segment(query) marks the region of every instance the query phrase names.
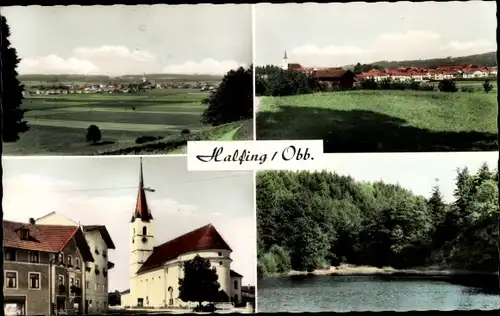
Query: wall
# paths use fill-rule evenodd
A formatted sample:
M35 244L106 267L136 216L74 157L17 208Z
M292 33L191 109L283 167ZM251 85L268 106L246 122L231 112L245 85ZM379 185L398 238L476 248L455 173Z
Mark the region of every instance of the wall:
M105 276L104 271L107 271L108 259L109 253L106 244L98 230L85 232L85 236L95 262L91 263L87 263L87 267L89 267L90 271L86 270L85 274L86 282L85 286L86 290L86 298L89 302L89 313L103 313L107 312L108 306L108 276ZM96 267L98 268L100 274L96 275ZM90 301L92 302L90 306Z
M54 261L52 275L52 288L53 302L57 304L57 297L64 297L66 302L65 307L68 311L73 312L74 306L70 300L69 294L71 290L70 279L73 278L75 287L78 282L83 292L83 290L85 279L83 272L85 264L73 238L62 251L63 257L63 265L59 264L59 259ZM59 289L58 276L61 274L64 278L65 293L61 293ZM69 256L71 256L71 260L72 266L69 265ZM78 259L80 263L77 267L77 259Z
M27 314L46 314L50 311L49 288L49 253L40 253L40 263L30 263L28 259L29 252L24 250L17 250L16 255L19 262L9 261L4 261L4 279L5 277L5 271L17 271L17 289L12 289L4 287L3 292L6 299L9 296L25 295L27 300L26 305L26 310ZM40 273L40 289L29 289L29 275L28 277L29 272L36 272Z
M242 298L241 288L242 284L242 278L240 277L232 277L231 280L231 291L230 296L232 301L233 301L236 294L238 298L236 302L235 300L235 303L240 303ZM235 290L234 282L237 282L237 287Z

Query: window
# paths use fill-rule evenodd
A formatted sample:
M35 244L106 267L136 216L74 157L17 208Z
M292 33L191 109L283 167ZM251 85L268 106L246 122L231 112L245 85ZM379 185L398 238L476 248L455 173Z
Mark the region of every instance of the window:
M39 263L40 261L40 259L39 252L35 251L30 251L29 256L29 261L32 263Z
M29 272L29 289L40 289L40 273L34 272Z
M64 255L63 253L59 253L58 259L60 264L63 264L64 262Z
M60 285L64 285L64 276L62 275L58 275L58 283L59 287Z
M75 260L75 267L76 269L80 269L80 260L81 259L77 258Z
M70 282L69 286L71 287L74 286L75 281L74 277L70 277Z
M96 283L95 286L95 291L98 291L99 289L99 283Z
M222 256L222 253L220 252L219 251L218 256Z
M147 228L145 225L142 229L142 235L145 236L147 235Z
M235 280L233 283L234 285L234 289L237 290L238 288L238 281Z
M86 283L86 289L90 289L90 282L88 281L84 282Z
M103 257L106 258L107 258L107 253L104 249L103 251Z
M218 263L221 265L223 265L223 262L221 261Z
M18 276L18 272L16 271L5 271L5 286L6 288L17 289L18 285L17 282Z
M72 256L70 255L68 255L67 262L68 262L68 266L71 267L72 265Z
M20 239L23 240L28 240L29 238L29 230L25 228L21 228L20 231Z
M16 251L13 249L6 249L5 252L5 260L8 261L16 261Z
M95 254L99 254L99 249L96 245L95 250Z
M105 285L106 284L102 284L102 292L106 293L104 292L106 292Z
M75 279L75 286L79 288L80 288L80 279L76 278L78 279Z

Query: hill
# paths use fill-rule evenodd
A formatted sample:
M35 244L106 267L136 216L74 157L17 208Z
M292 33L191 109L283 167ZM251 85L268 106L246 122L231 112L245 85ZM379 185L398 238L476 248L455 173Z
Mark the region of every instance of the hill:
M487 52L489 53L478 54L459 57L436 58L432 59L407 60L405 61L378 61L369 64L383 68L413 67L430 68L434 68L442 66L465 65L490 66L497 66L496 52ZM355 65L350 65L345 68L353 68Z
M43 82L60 83L67 82L90 83L124 83L140 81L143 75L127 75L115 77L100 75L85 75L63 74L52 75L44 74L25 74L17 76L21 82ZM150 80L154 80L160 82L178 82L217 81L221 81L223 76L190 74L147 74L146 77Z

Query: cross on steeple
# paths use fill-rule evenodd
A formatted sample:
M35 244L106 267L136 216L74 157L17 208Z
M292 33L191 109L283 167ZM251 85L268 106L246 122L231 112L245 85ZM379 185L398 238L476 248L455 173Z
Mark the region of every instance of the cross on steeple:
M147 222L153 218L147 202L145 191L143 175L142 157L140 157L140 168L139 183L139 187L136 206L131 222L138 218L142 221Z

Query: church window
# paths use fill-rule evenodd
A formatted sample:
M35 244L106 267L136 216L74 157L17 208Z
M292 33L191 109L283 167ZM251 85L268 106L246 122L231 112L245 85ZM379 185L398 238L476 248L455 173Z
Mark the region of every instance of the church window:
M237 290L238 288L238 281L235 280L234 283L234 289Z
M145 235L143 236L147 235L147 228L145 225L142 229L142 235Z
M220 252L219 251L218 256L222 256L222 253Z
M223 262L221 261L218 263L221 265L223 265Z

